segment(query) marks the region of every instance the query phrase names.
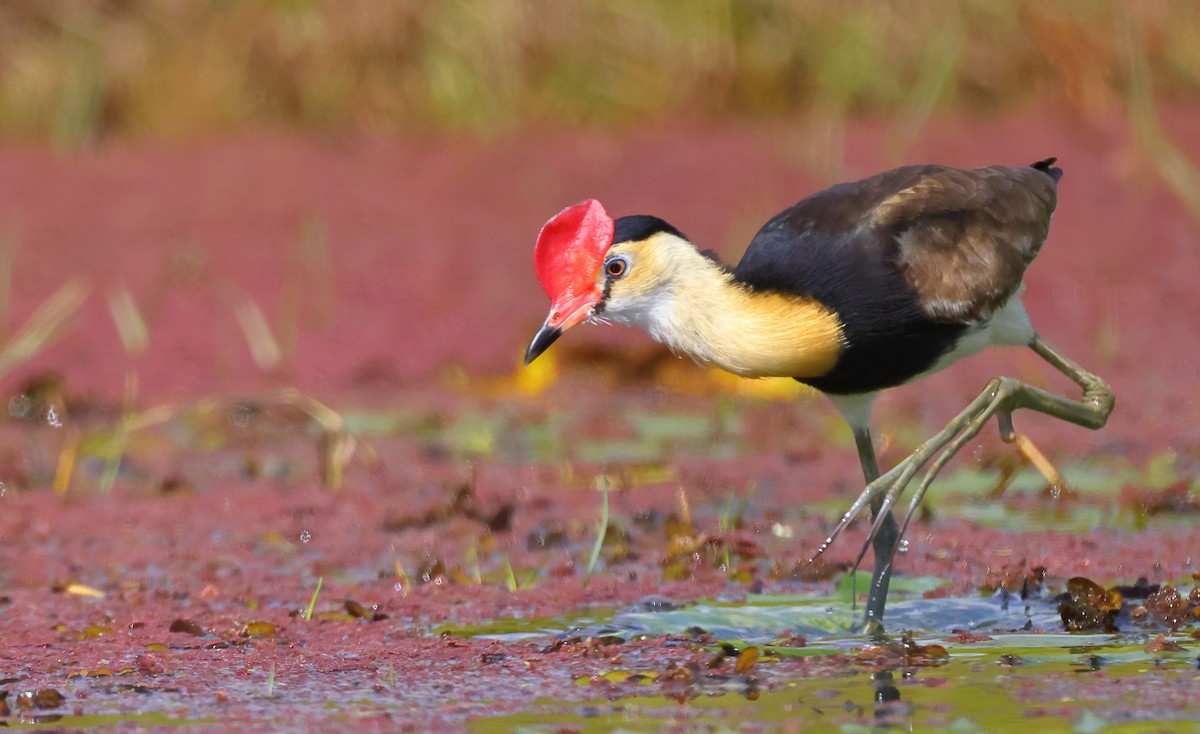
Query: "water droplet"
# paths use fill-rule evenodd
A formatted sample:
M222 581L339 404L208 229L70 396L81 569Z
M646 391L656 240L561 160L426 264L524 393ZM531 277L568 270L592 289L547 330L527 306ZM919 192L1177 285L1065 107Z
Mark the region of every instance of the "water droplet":
M245 404L238 404L230 413L229 420L232 425L238 428L245 428L250 425L254 417L254 409L251 405Z
M307 543L311 540L312 534L307 530L303 530L300 534L299 538L302 543Z
M901 553L905 553L909 551L909 541L906 539L902 539L899 543L897 548L897 552Z
M54 407L52 405L47 412L47 423L51 426L57 428L61 428L63 424Z
M32 410L33 402L27 395L22 394L12 397L9 401L8 408L10 416L17 419L27 419Z

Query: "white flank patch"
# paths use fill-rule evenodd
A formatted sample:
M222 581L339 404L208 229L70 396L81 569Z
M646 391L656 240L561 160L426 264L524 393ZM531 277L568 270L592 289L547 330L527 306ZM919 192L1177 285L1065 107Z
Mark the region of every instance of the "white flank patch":
M1029 344L1035 333L1022 302L1019 292L994 313L988 321L972 327L957 343L951 351L941 357L926 371L914 377L911 381L945 369L960 360L978 353L990 346L1024 346Z
M868 429L874 400L879 396L878 392L847 395L827 395L840 414L853 430L860 431Z

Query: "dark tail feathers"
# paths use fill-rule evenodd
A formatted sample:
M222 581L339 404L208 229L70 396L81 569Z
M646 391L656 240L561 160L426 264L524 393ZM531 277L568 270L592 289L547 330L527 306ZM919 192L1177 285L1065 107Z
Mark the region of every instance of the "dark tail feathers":
M1061 179L1063 172L1061 168L1056 168L1051 166L1058 160L1054 157L1033 163L1030 167L1045 173L1053 178L1056 183Z

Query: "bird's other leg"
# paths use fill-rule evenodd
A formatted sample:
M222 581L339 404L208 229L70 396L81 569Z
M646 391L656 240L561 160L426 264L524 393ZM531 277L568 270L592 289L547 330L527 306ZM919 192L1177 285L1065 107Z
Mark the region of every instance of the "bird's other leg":
M1083 400L1075 401L1032 388L1048 398L1062 413L1043 411L1067 421L1095 430L1104 426L1115 405L1115 397L1110 387L1103 379L1088 371L1052 347L1039 336L1035 335L1029 345L1032 350L1073 381L1083 390Z
M880 512L885 498L882 494L871 499L872 518L879 527L872 540L875 562L868 597L865 623L870 626L872 622L881 623L885 607L894 555L898 538L898 526L892 512L888 509L880 522ZM865 427L853 427L853 433L865 481L868 488L878 480L880 475L869 429Z

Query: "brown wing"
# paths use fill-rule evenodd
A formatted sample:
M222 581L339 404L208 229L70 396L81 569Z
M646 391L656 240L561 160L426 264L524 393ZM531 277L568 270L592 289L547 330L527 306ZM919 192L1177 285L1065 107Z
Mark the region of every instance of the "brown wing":
M915 182L872 207L867 219L894 237L898 247L897 258L910 285L917 291L924 312L934 321L959 323L983 320L1017 293L1025 270L1043 245L1056 203L1057 169L1048 169L1048 163L1026 168L998 166L978 169L927 168Z

